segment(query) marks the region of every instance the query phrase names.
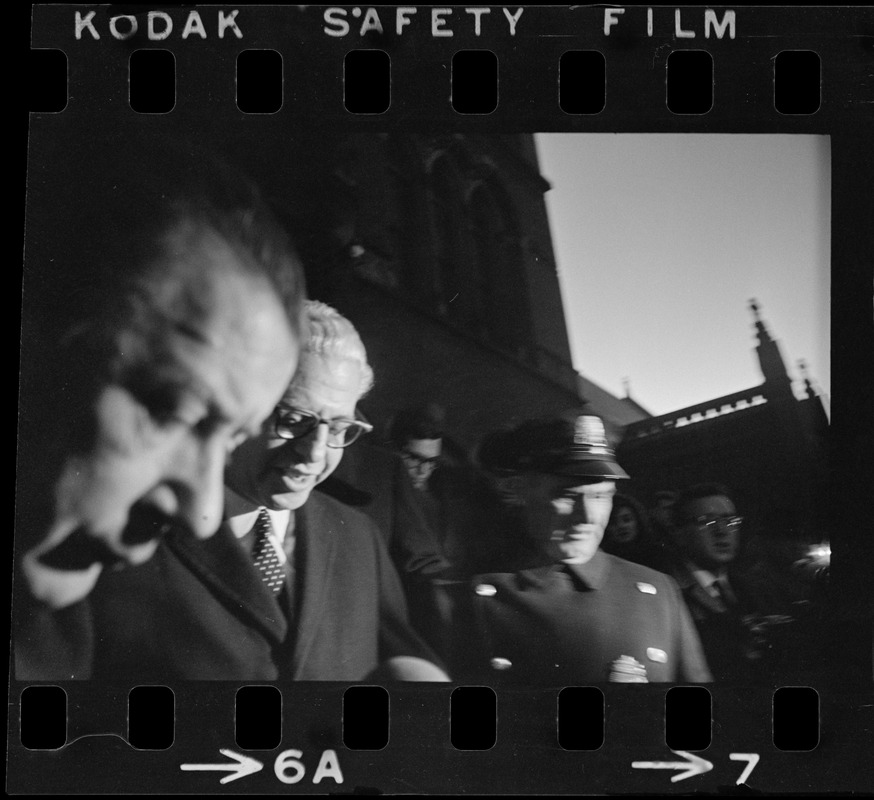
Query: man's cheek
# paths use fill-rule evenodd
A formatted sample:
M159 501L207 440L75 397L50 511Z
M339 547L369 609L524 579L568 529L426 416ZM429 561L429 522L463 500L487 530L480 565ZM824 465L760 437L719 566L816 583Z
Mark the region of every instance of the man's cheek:
M333 473L338 466L343 457L343 453L342 449L332 448L328 448L325 458L325 464L323 472L324 476L326 477Z
M544 509L539 516L538 523L554 531L564 528L564 524L565 516L559 512L551 508L549 509Z

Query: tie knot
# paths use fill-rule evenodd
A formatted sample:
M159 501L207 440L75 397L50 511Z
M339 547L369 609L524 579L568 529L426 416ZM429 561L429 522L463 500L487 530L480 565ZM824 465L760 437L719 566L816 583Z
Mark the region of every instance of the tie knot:
M261 507L259 510L255 525L256 529L259 533L267 533L272 531L272 522L269 513L265 507Z
M732 591L724 577L721 577L714 580L712 584L711 583L713 595L721 600L728 605L734 604L734 596Z

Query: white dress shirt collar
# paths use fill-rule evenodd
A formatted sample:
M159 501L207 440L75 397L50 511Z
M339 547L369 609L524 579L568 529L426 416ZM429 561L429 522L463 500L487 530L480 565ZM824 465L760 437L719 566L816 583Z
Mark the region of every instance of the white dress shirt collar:
M255 506L225 486L225 521L237 539L241 539L253 529L261 507ZM291 511L286 509L266 509L271 519L273 535L281 547L284 542L290 519Z
M719 582L725 587L727 584L727 574L725 568L716 572L700 568L689 562L690 572L697 582L712 596L718 596L719 592L714 585Z

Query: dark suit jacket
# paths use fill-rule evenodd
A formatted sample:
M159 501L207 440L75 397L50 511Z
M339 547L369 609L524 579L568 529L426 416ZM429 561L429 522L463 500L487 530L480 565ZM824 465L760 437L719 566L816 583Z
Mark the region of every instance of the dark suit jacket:
M435 637L443 628L443 612L440 605L441 596L432 581L441 578L450 571L450 563L442 553L440 543L426 520L417 498L418 493L413 486L401 457L387 448L369 444L364 441L347 450L336 471L318 487L319 491L358 508L375 521L386 542L390 554L400 576L408 604L410 620L414 628L432 647L439 648L440 642Z
M591 561L570 573L565 566L553 564L518 571L478 575L465 589L455 613L456 642L452 656L453 676L458 680L474 680L492 684L541 685L561 686L608 682L613 661L628 655L644 665L649 682L707 682L712 680L696 633L675 582L666 575L598 551Z
M346 451L342 460L333 474L318 487L319 491L350 505L357 506L375 521L380 532L384 537L390 553L401 577L438 575L448 569L449 565L441 553L440 545L417 504L416 494L401 457L388 449L362 441Z
M14 578L14 590L12 614L14 671L16 680L65 680L89 677L93 652L93 626L88 601L73 604L65 609L53 610L33 598L24 575L17 567Z
M93 678L162 681L185 679L362 681L384 659L398 655L414 655L434 661L433 655L408 626L403 592L378 532L368 517L329 498L314 493L303 508L295 512L296 601L290 622L275 596L264 587L245 549L226 526L205 542L171 533L146 565L105 573L87 601L93 618L94 647Z
M781 664L786 643L780 635L791 628L792 617L784 616L791 608L777 590L775 578L756 565L746 570L729 568L728 581L734 597L729 601L712 595L697 581L686 563L675 564L672 574L678 583L697 629L716 682L764 682L787 677L786 664Z

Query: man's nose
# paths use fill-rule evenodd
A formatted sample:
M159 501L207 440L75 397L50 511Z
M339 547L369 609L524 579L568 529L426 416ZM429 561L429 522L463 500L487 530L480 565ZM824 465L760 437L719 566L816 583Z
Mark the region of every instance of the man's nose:
M320 422L313 431L301 438L293 440L293 449L300 463L319 463L326 459L328 435L328 422Z
M207 441L189 444L178 452L171 471L169 483L174 487L178 500L177 515L198 539L209 538L218 528L222 519L224 496L223 477L227 450L224 442L217 437Z
M585 501L581 498L574 501L572 513L572 524L587 524L589 521L589 516L586 507Z

